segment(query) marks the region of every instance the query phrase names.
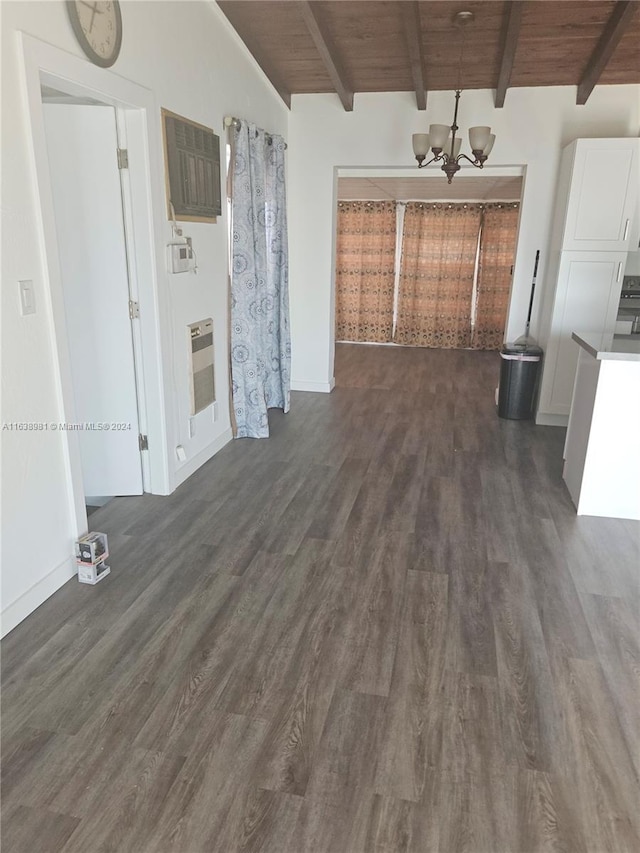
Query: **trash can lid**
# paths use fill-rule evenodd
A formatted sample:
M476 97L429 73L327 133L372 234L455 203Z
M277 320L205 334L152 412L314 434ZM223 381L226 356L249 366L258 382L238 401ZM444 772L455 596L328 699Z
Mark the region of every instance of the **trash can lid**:
M522 345L511 343L505 343L501 350L501 354L516 356L519 355L525 356L542 357L543 351L539 346L532 344L526 344Z

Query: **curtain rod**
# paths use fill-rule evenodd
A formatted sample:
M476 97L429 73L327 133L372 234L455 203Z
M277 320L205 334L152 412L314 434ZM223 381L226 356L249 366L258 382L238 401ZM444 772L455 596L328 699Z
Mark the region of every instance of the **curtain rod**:
M224 117L223 122L225 127L228 128L232 126L236 128L239 128L241 124L241 120L235 117L228 115ZM267 133L265 134L270 141L272 138L271 134ZM286 141L284 144L286 150L288 147Z

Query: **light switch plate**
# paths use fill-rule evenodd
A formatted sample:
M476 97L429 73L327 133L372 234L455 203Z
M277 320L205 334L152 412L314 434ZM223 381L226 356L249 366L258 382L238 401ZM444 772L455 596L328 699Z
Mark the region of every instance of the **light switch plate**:
M19 283L20 295L21 313L23 316L36 313L35 296L32 280L20 280Z

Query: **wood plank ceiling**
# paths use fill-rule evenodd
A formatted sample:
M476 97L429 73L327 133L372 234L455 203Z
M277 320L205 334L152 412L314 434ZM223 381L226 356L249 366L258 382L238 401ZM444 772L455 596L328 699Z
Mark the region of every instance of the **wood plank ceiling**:
M465 9L474 13L475 19L466 30L460 84L463 89L495 89L495 107L503 106L509 87L576 85L578 103L584 105L595 85L640 83L640 2L636 0L496 0L431 0L427 2L386 2L382 0L334 0L330 2L300 2L272 0L221 0L217 3L289 107L292 94L336 92L346 110L353 110L354 92L414 91L418 109L426 109L427 90L452 90L459 86L460 33L453 25L454 14Z

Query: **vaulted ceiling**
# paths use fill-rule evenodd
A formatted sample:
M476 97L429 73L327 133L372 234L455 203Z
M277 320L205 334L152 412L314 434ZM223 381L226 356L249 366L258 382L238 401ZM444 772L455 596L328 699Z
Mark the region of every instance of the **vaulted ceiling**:
M270 0L219 0L219 6L289 107L292 94L336 92L346 110L353 110L354 92L414 91L418 109L425 109L429 90L473 89L486 88L495 90L495 106L502 107L510 87L576 85L578 104L585 104L595 85L640 83L640 1L631 0L472 0L414 2L375 0L334 0L330 2L285 2ZM474 13L474 20L464 31L463 61L460 72L461 33L452 22L456 13L464 10Z

